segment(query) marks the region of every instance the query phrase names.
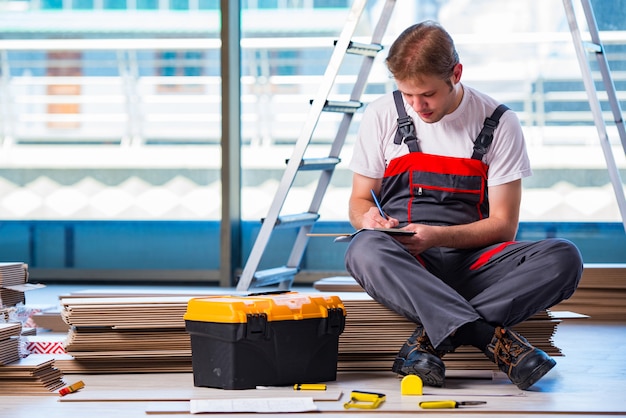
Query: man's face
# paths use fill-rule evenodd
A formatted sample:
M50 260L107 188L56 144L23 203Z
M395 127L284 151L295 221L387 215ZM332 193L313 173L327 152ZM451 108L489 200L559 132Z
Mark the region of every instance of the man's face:
M405 101L416 111L421 119L427 123L434 123L440 121L445 115L454 111L460 103L463 92L459 83L462 69L461 64L457 64L454 70L452 77L448 80L443 79L433 76L423 76L418 79L402 80L396 80L397 87L402 93Z

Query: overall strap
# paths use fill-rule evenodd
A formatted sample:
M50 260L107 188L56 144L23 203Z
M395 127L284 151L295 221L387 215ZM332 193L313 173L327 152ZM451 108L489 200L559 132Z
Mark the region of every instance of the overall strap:
M400 90L393 91L394 100L398 115L397 124L398 122L398 128L394 140L394 144L400 145L403 141L408 147L410 152L418 152L420 151L414 125L412 118L408 116L404 108L404 104Z
M483 157L487 151L493 139L493 133L499 122L499 120L503 113L510 109L506 105L502 104L496 108L491 116L485 119L483 127L474 143L474 149L472 159L482 160Z

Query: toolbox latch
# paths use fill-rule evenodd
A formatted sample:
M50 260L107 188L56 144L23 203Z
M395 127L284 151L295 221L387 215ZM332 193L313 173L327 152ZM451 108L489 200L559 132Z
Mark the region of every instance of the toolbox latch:
M342 308L328 308L328 315L326 323L326 333L333 335L340 335L344 331L345 323L345 317L344 312Z
M255 314L247 314L246 338L250 340L258 340L267 338L267 315L264 313L259 313Z

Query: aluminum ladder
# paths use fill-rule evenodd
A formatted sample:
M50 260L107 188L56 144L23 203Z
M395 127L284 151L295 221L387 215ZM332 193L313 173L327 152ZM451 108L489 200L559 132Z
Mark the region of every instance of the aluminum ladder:
M334 49L316 95L312 101L309 113L298 138L266 217L265 217L237 284L237 292L245 292L252 288L275 285L281 290L289 290L299 269L309 238L308 234L319 217L319 208L336 166L340 161L339 155L344 143L354 114L362 105L360 98L364 91L375 57L383 48L381 43L396 2L392 0L386 0L372 33L370 44L352 42L353 37L367 5L367 0L355 0L349 12L344 28L335 42ZM280 214L297 173L306 170L319 172L318 182L307 212L298 214ZM322 112L339 112L343 114L327 157L315 158L304 158L305 152L310 142ZM257 270L274 231L280 228L292 228L297 230L296 237L285 265L264 270ZM355 54L363 57L359 71L348 101L332 101L328 99L346 54Z
M614 121L625 153L626 153L626 131L624 125L623 114L618 100L614 83L612 79L604 47L600 39L595 16L589 0L581 0L583 10L592 42L585 42L582 38L572 0L563 0L564 6L582 74L585 87L602 148L622 219L623 225L626 232L626 202L624 190L608 136L600 102L594 81L587 53L591 53L595 56L611 109Z

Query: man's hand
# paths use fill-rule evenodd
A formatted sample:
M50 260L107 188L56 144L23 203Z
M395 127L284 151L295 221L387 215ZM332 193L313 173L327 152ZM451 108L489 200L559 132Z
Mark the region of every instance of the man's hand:
M410 253L416 256L430 248L437 245L438 234L444 227L419 224L410 224L400 229L414 232L414 235L408 236L395 236L393 237L404 245Z
M354 173L353 180L352 191L349 202L349 215L351 223L355 229L368 228L396 228L400 222L396 219L388 217L386 218L381 215L374 201L372 194L372 190L376 193L380 192L382 179L374 179Z
M409 224L404 229L415 232L413 236L396 237L412 254L417 255L431 247L468 248L482 247L499 242L515 240L519 214L519 206L521 198L521 179L512 182L489 188L490 204L490 217L467 224L448 226L438 226L419 224Z
M380 213L376 206L371 206L368 211L364 213L361 219L362 227L365 228L394 228L398 226L399 222L397 219L389 217L384 218Z
M490 212L489 217L468 224L448 226L438 226L419 224L410 224L402 228L416 233L412 236L396 237L414 256L432 247L465 248L475 248L515 239L519 216L519 209L521 198L521 179L501 185L489 187L489 202ZM382 179L373 179L354 173L352 192L349 203L349 214L351 223L355 229L366 228L392 228L397 227L399 223L397 219L390 218L386 219L380 214L373 200L371 189L378 195L382 184Z

